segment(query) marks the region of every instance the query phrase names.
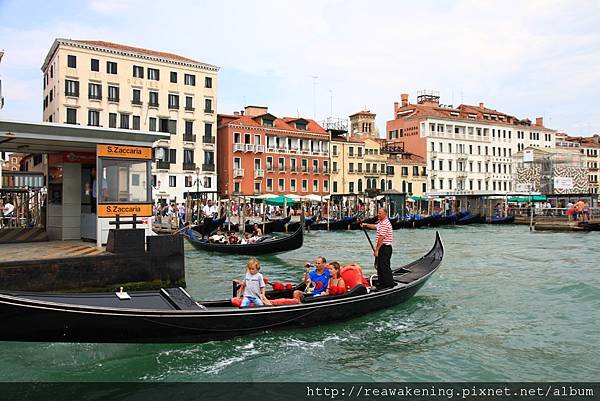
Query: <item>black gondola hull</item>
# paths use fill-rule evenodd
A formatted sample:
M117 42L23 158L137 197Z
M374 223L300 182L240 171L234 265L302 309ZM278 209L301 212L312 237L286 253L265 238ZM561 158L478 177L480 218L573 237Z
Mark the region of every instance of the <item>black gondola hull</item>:
M5 323L0 331L0 341L92 342L156 343L165 342L201 342L219 340L275 329L317 325L329 322L349 319L400 304L411 298L437 269L443 257L444 249L436 233L436 243L429 253L420 259L394 271L395 286L387 289L368 292L362 285L345 295L316 298L312 301L299 304L240 309L230 306L228 301L205 302L203 307L198 306L184 290L178 289L178 297L168 291L131 293L131 300L121 300L113 294L56 294L0 292L0 318ZM278 294L271 292L270 297Z

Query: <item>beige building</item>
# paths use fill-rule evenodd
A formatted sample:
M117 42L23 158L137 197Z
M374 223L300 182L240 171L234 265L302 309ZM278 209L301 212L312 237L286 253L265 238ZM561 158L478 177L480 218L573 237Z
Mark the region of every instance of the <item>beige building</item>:
M173 54L100 41L56 39L53 44L43 64L44 82L43 120L51 122L170 133L170 139L157 141L153 147L164 149L162 161L153 163L153 197L182 201L186 191L216 191L216 104L218 67Z

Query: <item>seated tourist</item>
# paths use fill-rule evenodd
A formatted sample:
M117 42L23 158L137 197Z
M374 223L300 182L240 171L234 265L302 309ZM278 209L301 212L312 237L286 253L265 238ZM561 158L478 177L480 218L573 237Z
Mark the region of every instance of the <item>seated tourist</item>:
M228 233L228 240L229 244L236 244L240 243L240 240L238 236L232 231Z
M250 234L246 233L245 233L240 243L243 244L249 244L250 242Z
M262 231L259 227L257 223L255 223L253 227L252 236L256 238L260 238L263 236Z
M357 285L361 284L366 287L370 287L369 283L364 276L362 269L359 265L355 264L351 264L345 266L340 269L340 275L344 281L347 288L351 289Z
M307 290L304 292L297 290L293 294L294 299L301 300L305 294L319 295L327 289L329 283L330 275L329 269L326 269L326 259L322 256L318 256L315 261L315 270L310 271L311 266L308 262L305 266L305 275L304 280L307 286Z
M347 289L344 279L341 276L341 267L339 263L335 261L329 264L330 278L327 289L320 294L324 296L327 295L340 295L345 293Z
M208 238L209 242L220 243L225 243L226 241L226 239L221 229L219 228L218 227L216 234L213 235Z

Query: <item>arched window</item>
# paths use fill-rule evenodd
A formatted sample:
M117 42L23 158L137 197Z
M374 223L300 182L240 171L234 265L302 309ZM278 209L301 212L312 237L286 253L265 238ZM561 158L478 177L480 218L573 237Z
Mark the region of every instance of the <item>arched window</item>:
M381 190L384 191L385 191L386 187L385 189L385 179L381 179Z
M358 193L361 193L363 191L362 186L362 179L358 179L357 190L358 188Z
M402 192L405 193L406 193L406 181L403 180L402 183Z
M388 180L388 189L392 189L392 181L390 180Z

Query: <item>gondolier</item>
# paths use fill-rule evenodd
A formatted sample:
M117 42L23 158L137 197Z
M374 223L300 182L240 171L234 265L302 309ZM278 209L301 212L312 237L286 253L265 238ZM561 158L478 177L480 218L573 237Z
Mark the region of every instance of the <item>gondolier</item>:
M393 238L393 233L392 226L388 218L386 208L379 208L377 216L379 220L377 224L372 224L362 223L361 226L368 229L376 229L376 246L374 252L377 264L378 288L385 288L394 286L394 281L391 269L391 261Z

